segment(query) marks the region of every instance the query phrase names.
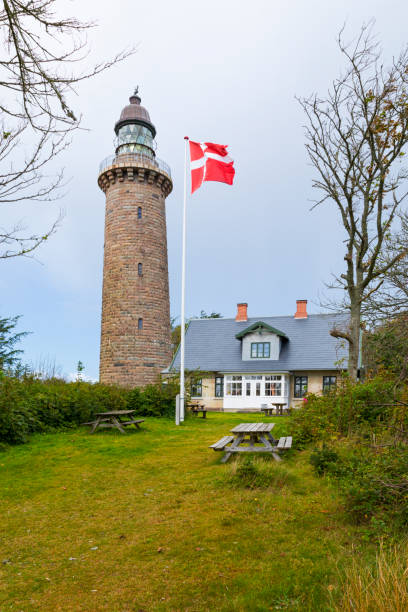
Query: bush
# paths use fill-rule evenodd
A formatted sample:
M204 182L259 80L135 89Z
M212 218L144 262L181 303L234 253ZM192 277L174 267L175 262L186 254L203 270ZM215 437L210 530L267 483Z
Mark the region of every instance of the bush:
M290 482L294 482L296 479L293 475L289 473L285 467L270 461L266 461L262 459L254 459L246 455L242 461L239 460L232 465L230 473L228 477L229 482L233 487L250 489L263 488L273 488L280 489Z
M304 405L292 412L290 426L296 445L300 448L311 442L317 441L328 442L355 431L367 431L382 422L387 422L392 418L393 408L384 405L394 402L394 380L388 374L382 374L364 383L355 384L346 378L342 380L338 388L330 394L321 396L309 394Z
M29 433L33 426L35 420L31 414L29 406L23 401L24 399L21 386L17 380L5 376L0 373L0 442L5 442L11 444L17 444L26 442Z
M339 456L336 451L323 445L322 449L315 449L311 455L309 460L311 464L317 473L320 476L330 471L333 471L333 467L339 460Z
M369 449L361 449L353 453L348 462L347 467L340 481L340 487L345 498L345 506L347 511L357 523L371 522L374 528L404 528L408 527L408 453L405 447L395 448L390 447L379 453L374 453Z
M140 416L169 417L173 417L175 412L175 398L178 391L177 387L170 381L163 384L148 385L142 389L136 388L130 391L127 398L127 408L136 410L136 414Z
M305 404L291 416L291 432L296 443L301 447L317 441L323 444L320 450L315 449L310 456L310 461L318 475L328 474L335 478L345 501L345 511L356 523L367 523L371 532L377 533L404 530L408 527L408 403L407 390L400 387L398 394L405 403L394 406L395 378L385 372L359 385L347 380L334 392L326 396L310 396Z
M0 371L0 441L9 444L25 443L32 432L41 432L76 426L93 419L94 413L114 410L135 409L137 414L147 416L169 416L174 414L176 390L171 382L165 385L149 385L143 389L130 390L114 386L81 382L68 383L59 379L42 380L26 374L21 377L6 375Z

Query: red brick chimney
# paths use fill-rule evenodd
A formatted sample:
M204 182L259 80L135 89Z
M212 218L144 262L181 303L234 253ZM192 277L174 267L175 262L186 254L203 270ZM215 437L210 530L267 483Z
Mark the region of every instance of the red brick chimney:
M247 310L248 304L246 303L238 303L237 306L237 310L236 321L239 322L247 321L248 319L247 314Z
M296 302L297 306L297 310L294 316L295 319L305 319L308 317L307 312L307 300L297 300Z

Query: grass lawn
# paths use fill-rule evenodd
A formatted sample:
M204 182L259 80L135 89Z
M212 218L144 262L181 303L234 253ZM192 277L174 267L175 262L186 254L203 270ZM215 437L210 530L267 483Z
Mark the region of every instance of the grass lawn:
M346 523L336 493L312 474L307 452L291 452L279 465L268 457L257 457L255 461L264 469L275 471L275 484L267 488L247 489L231 485L231 476L243 457L233 458L225 466L219 463L222 455L207 448L239 422L269 420L277 422L273 435L290 434L287 417L267 418L259 415L211 414L206 419L190 417L180 428L163 419L147 418L141 429L124 435L111 430L102 430L90 437L86 428L60 433L34 436L29 443L0 454L0 611L43 611L199 611L330 610L330 596L340 595L339 574L352 555L371 554L358 529Z

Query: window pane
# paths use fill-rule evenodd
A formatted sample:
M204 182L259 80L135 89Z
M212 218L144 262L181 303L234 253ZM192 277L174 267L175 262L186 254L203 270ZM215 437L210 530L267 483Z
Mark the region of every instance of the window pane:
M270 343L251 343L251 358L269 358L270 356Z
M276 396L281 396L281 383L271 383L271 395Z
M305 396L307 392L308 382L308 377L306 376L297 376L299 377L295 377L294 388L294 396L297 398L301 398Z
M224 394L223 389L223 377L215 377L215 396L218 397L223 397Z
M201 397L202 395L202 380L200 379L196 381L194 381L191 385L191 395L195 397Z
M323 391L324 393L328 393L336 387L337 381L337 377L335 376L324 376L323 379Z

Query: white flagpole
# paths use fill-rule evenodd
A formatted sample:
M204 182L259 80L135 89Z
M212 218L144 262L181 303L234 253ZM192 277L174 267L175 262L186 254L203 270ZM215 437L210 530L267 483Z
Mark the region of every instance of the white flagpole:
M184 181L183 217L182 242L182 276L181 299L181 323L180 362L180 421L183 422L185 414L185 270L186 248L186 210L187 188L187 163L188 137L185 137Z

